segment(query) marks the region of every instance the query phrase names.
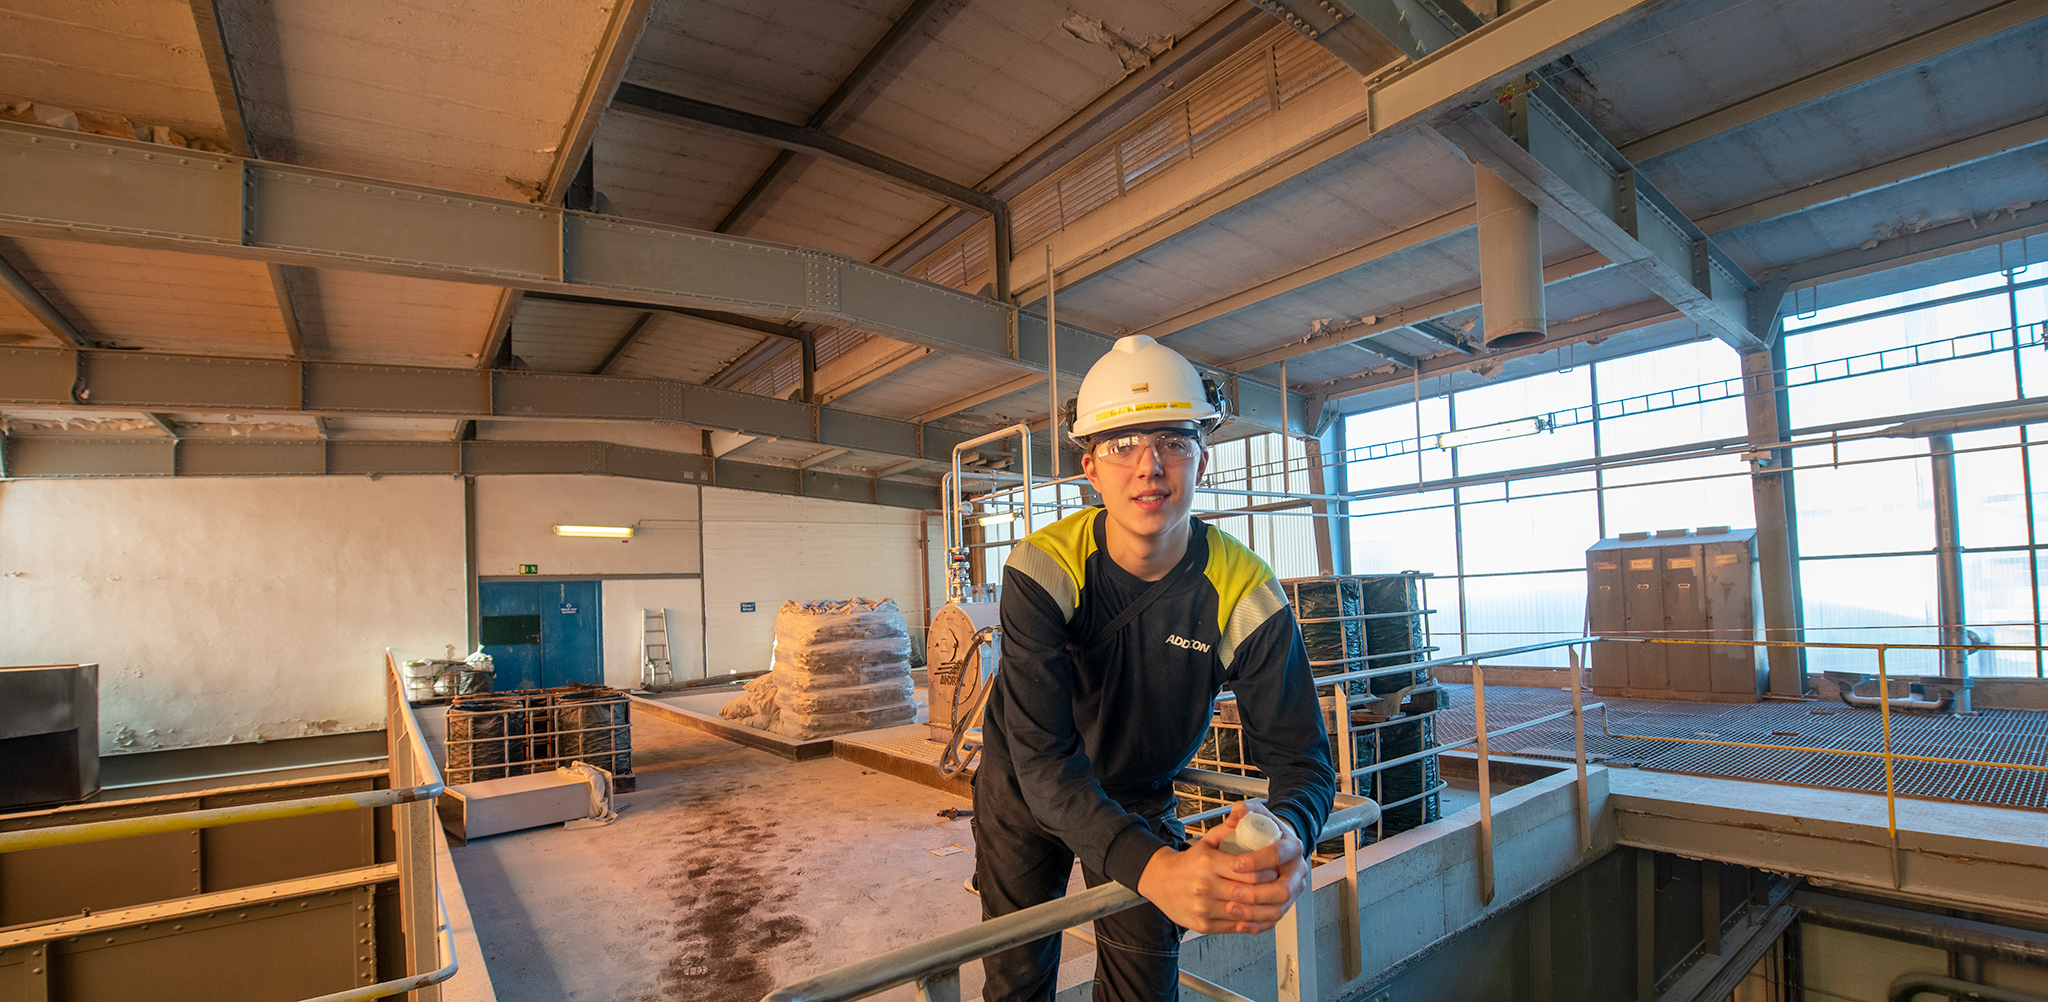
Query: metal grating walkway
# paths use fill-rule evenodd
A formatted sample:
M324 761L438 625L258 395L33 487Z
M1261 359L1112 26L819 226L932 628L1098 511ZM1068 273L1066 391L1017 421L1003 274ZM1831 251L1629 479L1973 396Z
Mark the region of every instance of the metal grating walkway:
M1826 702L1694 703L1587 695L1584 701L1606 703L1609 727L1616 733L1866 751L1882 749L1882 727L1879 711ZM1868 792L1885 790L1882 759L1618 738L1602 734L1598 710L1587 716L1587 753L1617 764L1653 770ZM2048 712L1992 709L1971 717L1893 712L1893 749L1896 753L2032 765L2048 764ZM2048 772L1907 761L1895 763L1895 790L1903 796L2048 810ZM1492 685L1487 690L1490 731L1569 708L1571 699L1566 691ZM1570 760L1574 749L1569 717L1494 740L1489 749L1495 753ZM1474 732L1470 685L1444 685L1450 707L1438 715L1438 739L1448 744L1470 739Z

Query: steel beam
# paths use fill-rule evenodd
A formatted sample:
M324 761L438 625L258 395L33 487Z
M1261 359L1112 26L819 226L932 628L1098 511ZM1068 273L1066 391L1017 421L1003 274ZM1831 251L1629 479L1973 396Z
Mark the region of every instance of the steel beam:
M993 196L849 142L825 134L812 127L791 125L771 118L626 82L620 84L614 100L619 108L671 121L687 123L775 145L785 149L823 157L870 173L963 208L989 214L1001 212L1004 204Z
M1137 220L1124 233L1079 251L1058 263L1062 283L1069 288L1203 225L1217 217L1281 187L1337 157L1347 155L1378 136L1493 97L1499 87L1625 25L1653 6L1652 0L1533 0L1483 25L1408 66L1370 84L1359 109L1285 148L1247 152L1242 160L1259 166L1188 195L1163 214ZM1038 292L1043 277L1017 283L1019 301L1030 301Z
M1965 139L1829 179L1813 182L1781 194L1715 212L1697 221L1704 232L1712 234L1819 207L2048 142L2048 116L2041 116Z
M805 128L822 132L847 100L861 92L871 77L895 52L897 48L923 20L939 0L913 0L849 74L806 121ZM768 190L793 157L793 151L784 148L762 173L715 228L719 232L730 232Z
M972 436L942 428L677 381L570 374L314 362L103 350L80 351L0 347L0 404L43 407L70 406L73 381L82 372L82 397L95 409L166 412L205 411L318 415L656 422L725 430L921 460L949 460L953 444Z
M1314 0L1250 0L1256 5L1325 49L1362 77L1372 77L1409 58L1418 49L1408 24L1393 10L1397 5L1389 0L1348 0L1344 7ZM1352 12L1359 7L1381 16L1369 18Z
M0 284L5 286L9 294L60 340L73 349L93 347L93 341L84 334L10 263L0 256Z
M593 373L601 375L607 374L612 365L645 331L655 317L655 312L649 311L640 314L632 323L594 369Z
M1749 294L1758 284L1714 245L1711 239L1653 187L1565 101L1542 85L1479 112L1463 114L1442 128L1443 135L1474 161L1500 176L1574 234L1716 336L1741 351L1763 346L1763 340L1749 329ZM1489 120L1497 112L1503 121Z
M823 251L357 177L0 121L0 234L113 244L597 297L619 302L709 309L846 326L1030 372L1044 372L1047 348L1043 325L1013 325L1014 307ZM1076 371L1085 371L1113 343L1109 336L1062 324L1057 356ZM1273 386L1257 382L1252 395L1277 395Z
M704 456L590 441L555 442L485 441L444 442L292 439L121 439L12 436L6 439L7 477L17 479L128 478L173 476L386 475L604 475L916 508L934 508L940 501L935 487L802 469L757 465Z
M2048 15L2048 0L2009 0L1999 5L1862 55L1623 146L1619 152L1630 160L1639 163L1736 128L1907 67Z
M1159 322L1135 332L1162 339L1194 326L1378 260L1467 231L1477 224L1474 206L1465 206L1327 258L1287 274Z
M1403 328L1411 329L1449 349L1471 356L1475 349L1434 322L1439 318L1480 305L1480 289L1475 286L1429 302L1363 318L1355 324L1334 325L1278 347L1231 360L1226 367L1239 370L1250 369L1321 350L1362 341ZM1611 267L1605 256L1595 253L1557 263L1544 269L1546 286Z
M1549 338L1542 342L1479 356L1443 355L1422 359L1419 368L1406 372L1386 374L1366 374L1332 381L1319 388L1317 400L1331 400L1354 395L1397 384L1405 385L1415 378L1436 378L1487 363L1497 363L1530 355L1539 355L1578 342L1605 338L1634 329L1679 318L1681 314L1659 299L1646 301L1554 324Z

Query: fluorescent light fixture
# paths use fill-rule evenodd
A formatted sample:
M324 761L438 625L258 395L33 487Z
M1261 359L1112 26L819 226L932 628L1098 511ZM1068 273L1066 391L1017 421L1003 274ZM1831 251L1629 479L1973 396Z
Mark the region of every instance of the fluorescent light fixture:
M554 533L559 536L570 537L584 537L614 539L630 539L634 534L634 527L625 526L558 525L553 526Z
M984 527L1007 523L1015 520L1017 514L1013 512L1003 512L985 515L977 519L977 525Z
M1443 449L1528 436L1552 430L1552 418L1546 415L1466 429L1462 429L1439 434L1436 439L1437 448Z

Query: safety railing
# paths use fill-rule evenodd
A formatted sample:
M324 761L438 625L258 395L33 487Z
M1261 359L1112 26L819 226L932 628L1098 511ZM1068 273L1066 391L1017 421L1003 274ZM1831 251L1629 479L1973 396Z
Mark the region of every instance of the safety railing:
M914 984L919 1002L960 1002L959 969L966 964L1067 930L1142 903L1140 895L1120 884L1112 882L838 968L770 992L762 1002L850 1002L905 984ZM1474 668L1477 735L1471 739L1365 767L1356 767L1340 740L1338 806L1312 844L1344 835L1347 847L1337 915L1346 981L1359 977L1362 969L1355 833L1378 819L1383 805L1353 794L1358 778L1420 758L1476 744L1481 804L1479 857L1484 901L1494 898L1491 796L1487 740L1570 716L1575 724L1577 773L1576 798L1581 847L1590 848L1592 832L1584 744L1584 714L1602 703L1584 704L1574 685L1573 708L1488 733L1485 728L1482 660L1561 647L1575 647L1605 639L1590 636L1318 677L1317 686L1466 663ZM1322 997L1316 971L1314 893L1303 894L1273 933L1281 999L1315 1002ZM1250 797L1266 796L1267 782L1253 777L1187 768L1175 780ZM1182 971L1181 985L1218 1002L1245 1002L1242 995ZM1228 804L1180 818L1185 825L1219 818L1232 808Z
M1108 882L1094 888L873 957L773 991L763 1002L841 1002L862 998L902 984L914 983L921 1002L960 1002L959 968L964 964L1059 933L1067 929L1141 904L1144 899L1123 884ZM1316 841L1353 831L1377 818L1378 805L1367 799L1340 797ZM1176 777L1179 781L1217 786L1252 796L1266 796L1268 786L1263 780L1190 769ZM1277 943L1292 931L1298 940L1314 930L1313 918L1306 915L1312 895L1305 893L1275 931ZM1307 952L1299 962L1313 964L1313 952Z
M325 795L262 803L0 832L0 853L221 827L260 821L390 807L396 835L397 862L227 893L242 905L277 898L395 881L398 887L409 975L307 1000L303 1002L354 1002L412 992L415 1002L439 1002L439 985L457 972L452 931L436 881L433 801L444 791L444 782L405 694L404 682L387 650L385 680L389 789ZM13 929L0 936L0 946L74 936L85 929L81 922L102 930L133 922L162 922L231 905L222 892L197 897L92 913L76 919Z
M1874 703L1881 717L1880 746L1877 750L1829 748L1750 742L1723 741L1718 739L1623 733L1612 731L1603 706L1602 733L1611 738L1882 759L1884 767L1890 869L1894 888L1902 886L1897 811L1896 762L1908 761L1957 766L2048 772L2048 765L1989 761L1900 753L1893 750L1892 714L1895 706L1890 695L1890 675L1886 655L1892 651L1975 651L2006 650L2038 653L2041 648L2013 645L1959 645L1883 643L1866 644L1740 639L1709 639L1658 637L1610 637L1602 639L1673 645L1706 645L1847 650L1873 651L1879 694ZM1969 677L1953 679L1958 685L1968 686ZM1579 664L1573 659L1574 679Z

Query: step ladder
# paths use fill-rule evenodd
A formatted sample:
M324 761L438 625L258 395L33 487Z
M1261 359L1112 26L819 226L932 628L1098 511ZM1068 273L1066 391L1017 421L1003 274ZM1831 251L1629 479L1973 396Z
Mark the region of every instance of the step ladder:
M649 690L673 684L674 678L669 651L667 612L665 608L653 609L643 609L643 657L642 688Z

